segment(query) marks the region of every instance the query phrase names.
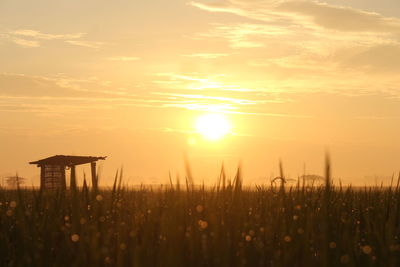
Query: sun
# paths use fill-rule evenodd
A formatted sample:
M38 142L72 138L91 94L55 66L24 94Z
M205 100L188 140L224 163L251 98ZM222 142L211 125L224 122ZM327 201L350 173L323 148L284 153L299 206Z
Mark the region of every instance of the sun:
M210 113L211 114L206 114L198 117L196 123L196 128L197 132L204 136L206 138L210 140L216 140L220 139L229 133L231 129L231 125L228 119L222 114Z

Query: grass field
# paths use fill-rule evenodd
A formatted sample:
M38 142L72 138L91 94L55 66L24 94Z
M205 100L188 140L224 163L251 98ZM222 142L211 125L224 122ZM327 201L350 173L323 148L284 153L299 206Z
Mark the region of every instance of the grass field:
M0 266L400 266L400 191L397 183L389 188L370 187L358 189L334 187L327 178L326 184L320 187L303 185L301 181L293 187L268 186L245 189L242 185L240 173L231 181L226 180L224 174L216 186L209 188L193 186L190 178L185 184L170 184L162 187L129 189L122 186L118 177L112 189L95 191L86 187L51 193L34 190L0 190Z

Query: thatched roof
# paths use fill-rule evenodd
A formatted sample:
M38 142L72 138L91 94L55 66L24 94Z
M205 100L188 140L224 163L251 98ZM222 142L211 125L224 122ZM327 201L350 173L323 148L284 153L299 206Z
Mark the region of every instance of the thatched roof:
M29 163L31 164L35 164L39 166L44 165L57 165L72 166L90 163L93 162L100 160L105 160L106 158L107 157L102 157L82 156L71 156L61 155L57 155L51 157L32 162Z

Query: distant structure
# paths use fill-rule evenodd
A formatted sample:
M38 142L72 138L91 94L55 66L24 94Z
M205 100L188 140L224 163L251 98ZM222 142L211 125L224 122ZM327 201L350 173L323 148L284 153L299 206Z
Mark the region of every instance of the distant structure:
M21 177L17 175L13 176L6 177L5 180L6 183L8 188L16 189L17 188L25 183L26 178Z
M70 188L76 188L76 173L75 166L85 164L91 164L91 175L93 188L97 188L96 163L99 160L105 160L106 157L78 156L55 155L51 157L32 162L29 164L34 164L41 168L40 183L40 190L53 189L66 189L66 177L65 170L69 167L71 171Z

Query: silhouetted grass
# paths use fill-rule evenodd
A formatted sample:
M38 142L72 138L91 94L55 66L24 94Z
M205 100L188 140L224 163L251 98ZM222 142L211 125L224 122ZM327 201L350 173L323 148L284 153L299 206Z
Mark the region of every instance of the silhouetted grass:
M389 188L366 187L361 190L334 186L330 178L329 162L326 173L326 185L319 187L308 187L299 181L296 187L283 187L285 179L281 168L281 185L271 186L258 186L254 189L243 188L240 168L232 181L227 178L223 168L217 185L210 188L203 186L195 187L190 172L185 187L171 181L169 185L154 189L147 187L131 189L122 186L122 172L116 175L114 186L109 190L92 191L87 185L64 192L43 192L32 190L0 190L0 266L221 266L400 266L400 217L399 184Z

